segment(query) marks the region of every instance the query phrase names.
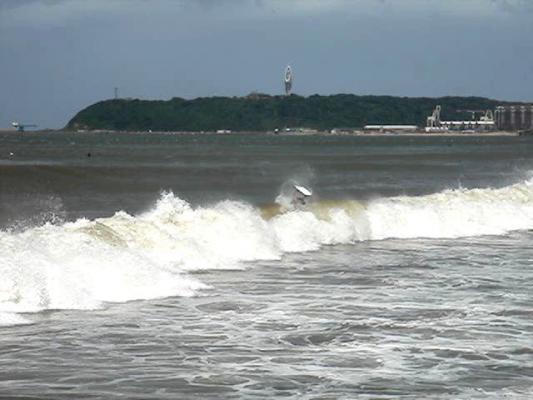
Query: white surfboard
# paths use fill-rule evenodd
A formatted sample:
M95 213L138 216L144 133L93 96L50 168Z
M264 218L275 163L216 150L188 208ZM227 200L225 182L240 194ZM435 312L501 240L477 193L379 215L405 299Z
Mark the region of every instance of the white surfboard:
M312 196L312 192L308 189L302 186L297 185L293 185L295 189L296 190L300 193L304 195L305 196Z

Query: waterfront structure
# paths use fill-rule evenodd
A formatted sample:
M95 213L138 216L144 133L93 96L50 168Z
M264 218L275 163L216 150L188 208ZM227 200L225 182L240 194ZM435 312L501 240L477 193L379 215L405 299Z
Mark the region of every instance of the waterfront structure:
M499 130L528 130L533 129L533 105L521 105L497 106L495 113L495 119L496 125Z
M433 130L437 130L441 128L441 118L440 120L441 106L437 105L433 112L431 116L427 117L426 131L428 131L428 129Z
M496 129L494 114L491 110L487 110L483 116L478 120L472 119L474 120L450 121L445 121L441 120L441 106L437 105L431 116L427 117L427 122L425 130L427 132L465 131L492 131Z
M12 126L18 131L21 132L23 132L27 129L25 128L35 128L38 126L34 124L20 123L16 121L14 122L12 122Z
M419 127L415 125L365 125L363 129L366 131L390 132L414 132L418 131Z
M286 68L284 76L285 92L287 96L291 94L292 93L293 77L292 70L290 65L289 64Z

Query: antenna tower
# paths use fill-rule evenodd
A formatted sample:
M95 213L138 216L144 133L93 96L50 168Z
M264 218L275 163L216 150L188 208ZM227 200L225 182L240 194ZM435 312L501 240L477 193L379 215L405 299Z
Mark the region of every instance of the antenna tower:
M293 76L291 68L289 64L286 68L284 76L285 92L285 93L288 97L292 92Z

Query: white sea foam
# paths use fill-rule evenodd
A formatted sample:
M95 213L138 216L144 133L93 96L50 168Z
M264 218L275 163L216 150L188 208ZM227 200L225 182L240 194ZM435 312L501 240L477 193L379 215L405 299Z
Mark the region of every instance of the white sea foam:
M322 246L366 240L393 238L448 238L492 234L504 234L511 230L533 229L533 183L527 181L499 189L450 190L422 197L397 197L374 200L365 204L355 201L321 202L311 205L309 209L270 214L267 218L262 210L237 201L224 201L210 207L194 207L170 193L163 194L151 211L135 216L120 211L111 217L91 221L83 219L62 225L47 224L18 233L0 232L0 324L13 324L27 322L17 313L53 309L91 309L101 307L104 302L114 302L170 296L190 296L207 287L189 274L192 270L223 268L242 268L245 261L279 259L284 253L317 250Z
M378 200L369 204L366 212L371 230L369 239L402 238L415 238L419 237L434 238L451 238L482 235L499 235L516 230L525 230L533 228L533 180L498 189L468 189L448 190L440 193L419 197L400 197Z
M22 325L31 323L30 321L17 314L11 313L0 312L0 327L3 326Z

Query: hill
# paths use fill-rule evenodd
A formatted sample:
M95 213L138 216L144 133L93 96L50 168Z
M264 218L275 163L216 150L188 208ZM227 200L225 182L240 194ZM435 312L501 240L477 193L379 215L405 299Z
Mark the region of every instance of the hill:
M292 96L270 96L257 94L246 97L212 97L189 100L174 98L167 101L131 100L121 99L101 101L90 106L79 112L68 124L66 129L141 131L214 131L220 129L227 129L235 131L267 131L285 127L303 127L325 130L342 127L358 128L368 124L413 124L424 126L426 118L439 103L442 107L444 119L470 119L471 115L463 110L480 110L493 109L503 102L479 97L413 98L385 96L362 96L342 94L327 96L314 95L309 97Z

